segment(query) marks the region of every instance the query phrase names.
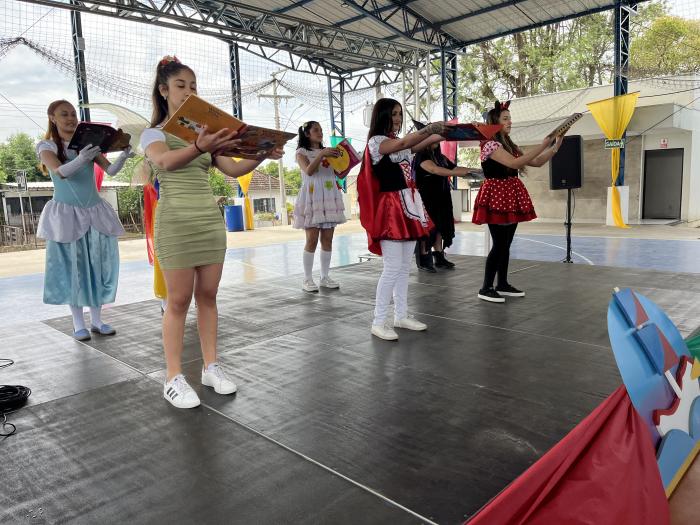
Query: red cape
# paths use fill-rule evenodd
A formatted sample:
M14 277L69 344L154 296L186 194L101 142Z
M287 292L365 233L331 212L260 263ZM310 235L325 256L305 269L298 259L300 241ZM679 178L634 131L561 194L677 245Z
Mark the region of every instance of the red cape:
M360 221L367 233L369 251L377 255L382 255L381 247L379 241L376 236L378 226L375 221L379 199L379 183L373 173L371 158L369 151L369 146L365 150L359 175L357 180L358 200L360 211Z
M144 185L144 221L149 263L153 266L155 257L154 246L154 235L155 211L158 201L156 190L152 184Z

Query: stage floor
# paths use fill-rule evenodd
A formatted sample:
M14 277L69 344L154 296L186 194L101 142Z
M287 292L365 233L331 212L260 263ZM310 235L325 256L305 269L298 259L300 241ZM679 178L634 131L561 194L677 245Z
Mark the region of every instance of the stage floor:
M110 308L107 320L119 330L115 338L96 337L86 344L74 342L69 317L0 328L0 358L14 358L16 365L0 371L1 384L23 384L33 389L29 406L10 416L18 432L0 443L0 522L91 523L121 521L133 523L456 523L464 521L545 453L621 383L607 337L606 313L612 287L632 287L663 307L685 335L700 327L700 282L697 275L519 260L511 263L513 285L526 289L529 296L498 305L477 300L484 258L454 256L458 269L432 274L412 272L409 293L410 311L430 326L426 333L400 332L400 342L379 341L368 333L380 261L340 267L332 272L343 288L312 295L301 292L299 276L222 287L220 294L220 359L240 384L236 396L219 396L199 386L200 359L194 312L188 317L184 369L203 400L201 409L175 410L162 398L163 362L160 335L160 310L155 299Z

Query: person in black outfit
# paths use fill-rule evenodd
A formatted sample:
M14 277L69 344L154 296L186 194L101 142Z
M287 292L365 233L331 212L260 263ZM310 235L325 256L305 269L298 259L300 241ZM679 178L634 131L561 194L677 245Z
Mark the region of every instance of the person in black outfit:
M416 154L414 161L414 167L416 178L416 183L427 211L435 226L431 232L430 239L419 241L416 252L416 263L420 270L436 273L435 267L451 269L456 265L445 258L444 249L451 246L455 233L450 177L457 176L468 176L468 168L457 166L442 153L438 142L429 148ZM431 246L433 250L431 255Z
M495 107L488 112L486 120L488 124L498 124L503 127L492 139L482 143L480 157L485 179L475 201L472 222L476 224L488 224L493 244L486 261L484 283L478 294L479 298L486 301L501 303L505 302L504 296L517 297L524 297L525 293L508 283L507 276L511 245L518 223L535 219L537 215L527 190L518 177L520 172L527 166L540 167L550 160L558 150L563 139L546 136L542 143L525 153L510 139L511 119L508 102L502 104L496 100ZM493 284L497 274L499 283L494 290Z

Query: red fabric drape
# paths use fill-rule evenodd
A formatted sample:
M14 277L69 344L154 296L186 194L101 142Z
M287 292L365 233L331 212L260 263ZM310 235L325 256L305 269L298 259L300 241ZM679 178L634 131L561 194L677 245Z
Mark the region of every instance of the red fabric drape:
M95 163L94 165L93 163L94 169L95 180L97 191L101 191L101 187L104 179L104 171L100 166Z
M153 185L149 184L144 186L144 222L147 246L147 250L149 262L152 266L154 263L154 235L155 209L157 205L157 194Z
M456 141L444 141L440 143L440 148L443 155L453 162L456 163L457 156L458 142ZM458 123L458 118L454 118L446 122L452 124Z
M467 524L472 525L617 525L625 524L646 525L670 525L669 508L660 476L651 439L643 421L632 405L625 388L621 386L545 455L483 508Z
M373 176L371 159L368 146L365 150L359 175L357 180L358 200L360 211L360 220L363 227L366 230L368 239L368 247L371 252L378 255L382 255L381 248L377 235L377 230L378 226L375 219L377 214L377 208L379 200L379 181Z

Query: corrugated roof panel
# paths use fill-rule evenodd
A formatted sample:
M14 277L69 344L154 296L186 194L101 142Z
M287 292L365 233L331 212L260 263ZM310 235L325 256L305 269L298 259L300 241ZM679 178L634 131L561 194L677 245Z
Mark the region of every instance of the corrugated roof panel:
M340 29L378 39L388 39L398 44L406 44L420 48L435 45L417 42L425 36L420 30L411 38L399 35L397 31L404 31L404 19L401 11L404 7L430 23L434 24L456 40L464 42L480 41L515 32L533 26L544 25L553 20L579 16L589 11L613 7L616 0L443 0L410 0L400 3L395 0L378 0L374 3L358 4L367 6L368 12L363 14L361 10L351 5L343 5L343 0L256 0L248 4L251 8L260 8L272 11L282 11L287 15L321 25L336 26L341 23ZM340 58L334 63L343 64L350 71L360 67ZM372 6L379 8L379 15L384 21L378 20L373 16ZM318 51L316 55L332 56L330 52ZM410 24L414 21L413 15L407 14ZM368 58L364 63L372 67L372 60Z

